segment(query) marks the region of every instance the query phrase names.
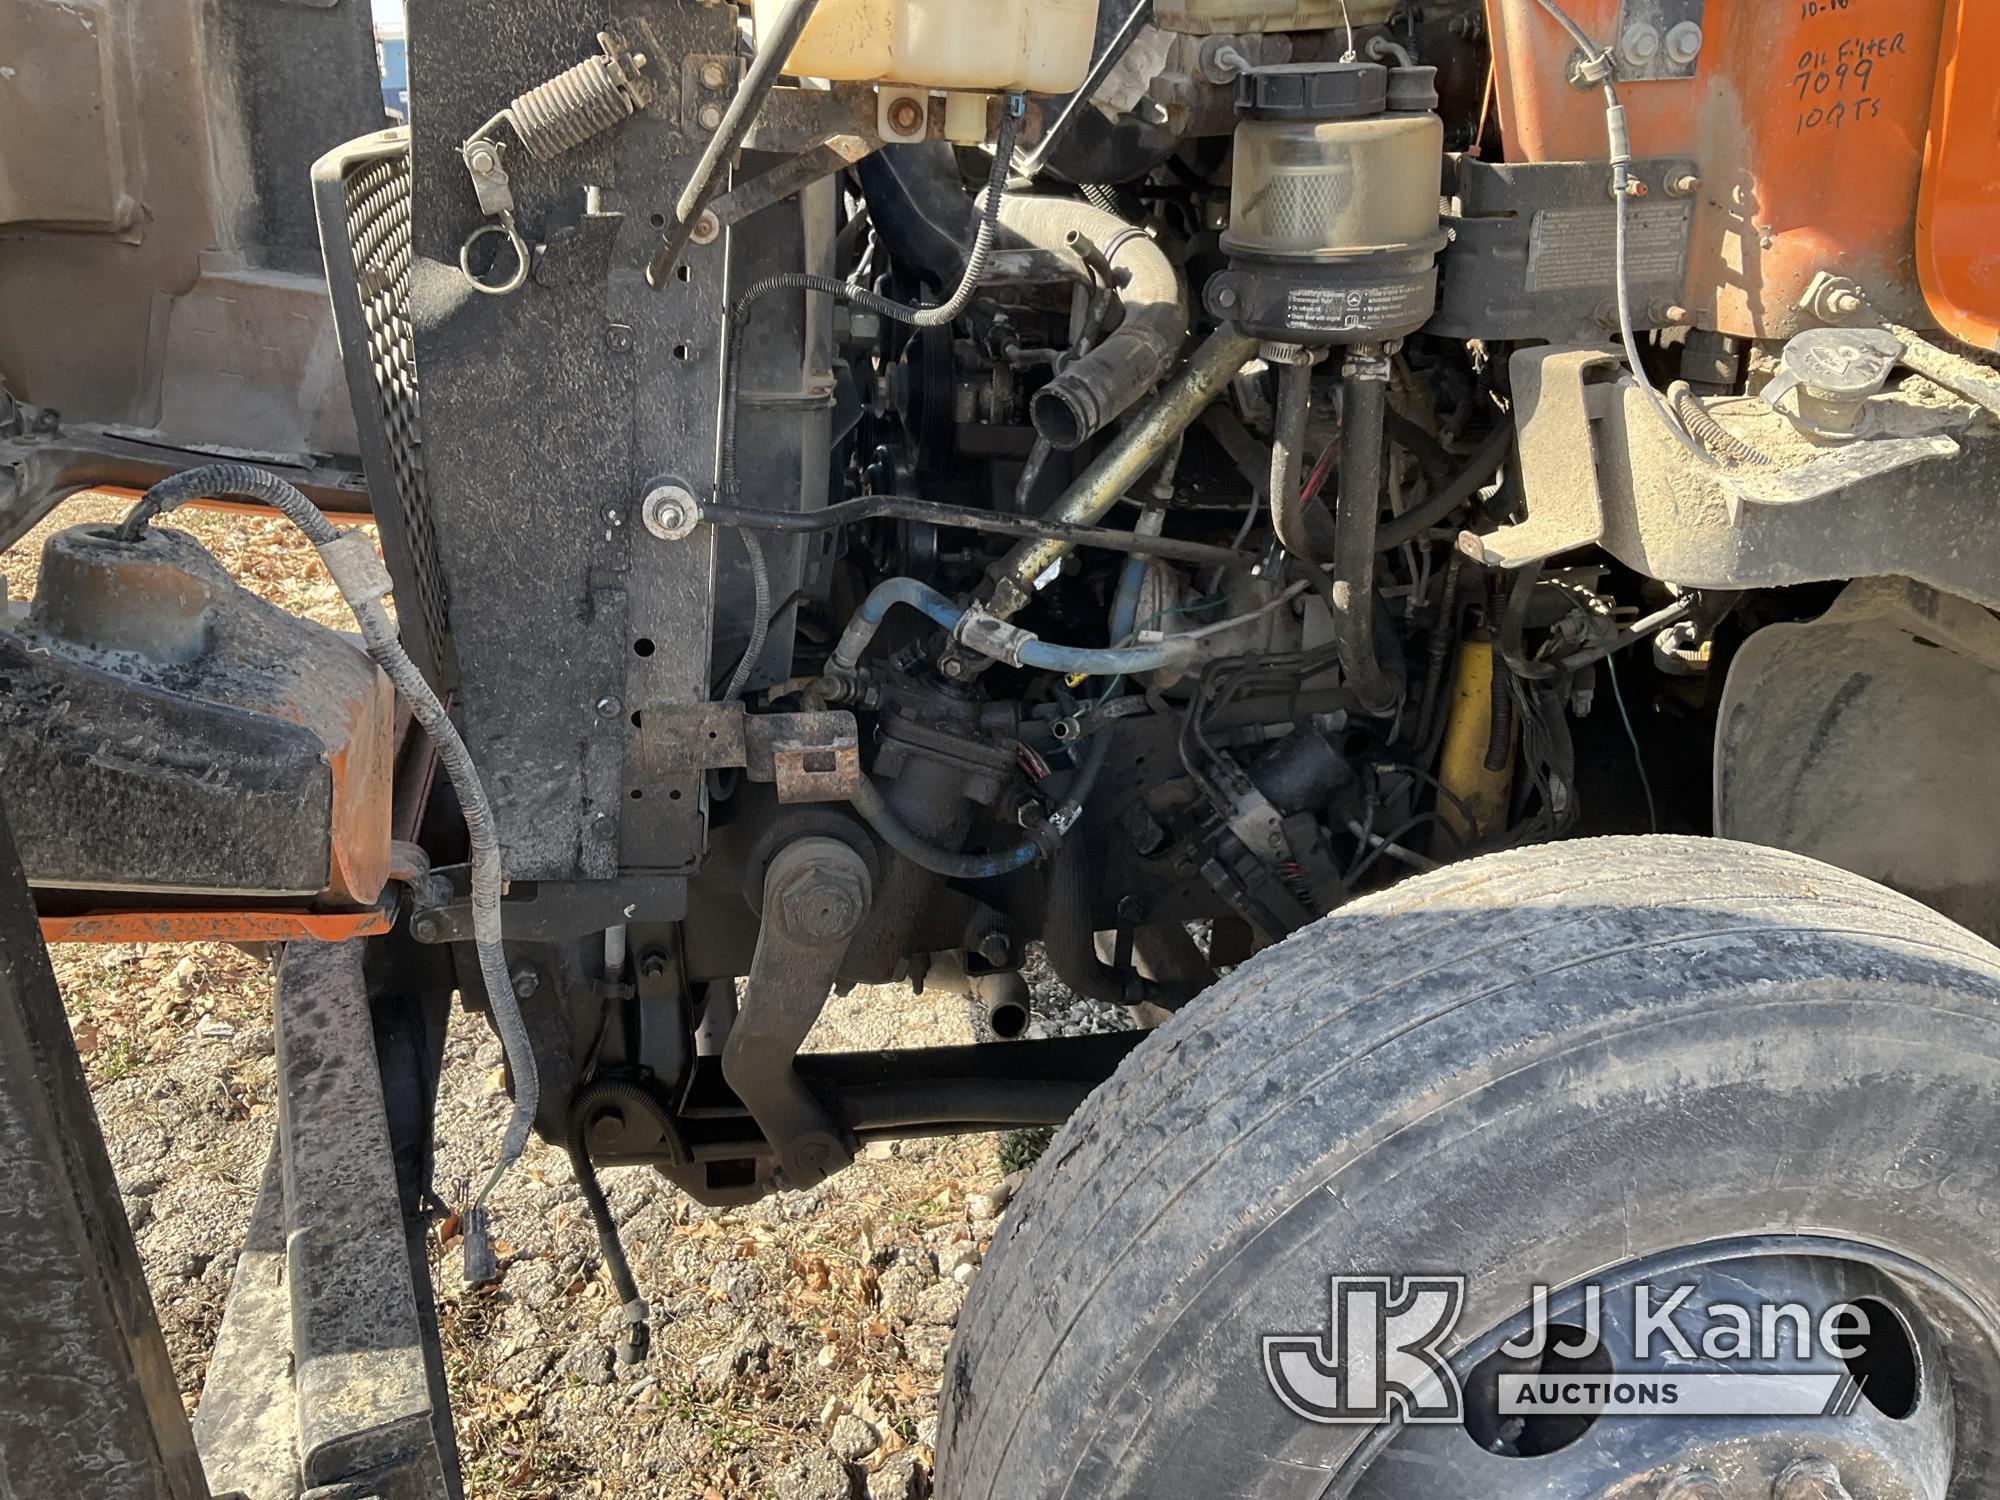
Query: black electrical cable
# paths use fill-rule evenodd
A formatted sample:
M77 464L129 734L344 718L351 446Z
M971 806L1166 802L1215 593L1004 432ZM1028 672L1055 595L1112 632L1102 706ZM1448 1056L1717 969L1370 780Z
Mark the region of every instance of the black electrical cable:
M458 798L468 837L474 950L490 1010L513 1079L514 1106L495 1164L466 1216L465 1255L467 1281L479 1284L497 1277L485 1207L487 1196L524 1149L539 1103L539 1073L504 952L501 902L504 880L497 823L473 759L438 696L406 652L384 601L391 592L390 579L365 532L338 530L301 491L277 476L248 464L218 463L184 471L151 486L120 523L119 538L133 541L153 518L198 498L251 500L272 506L302 532L320 554L356 621L365 650L382 670L435 746Z
M573 1173L591 1216L603 1258L626 1321L626 1331L619 1350L620 1363L633 1364L645 1358L650 1346L650 1310L639 1290L621 1237L590 1154L587 1134L591 1117L604 1106L629 1105L633 1087L612 1082L596 1082L577 1090L566 1121L566 1146Z
M1063 541L1071 544L1196 564L1228 564L1241 562L1248 555L1240 548L1143 534L1112 528L1065 523L956 506L901 495L870 495L847 499L810 511L787 511L756 508L727 502L701 502L696 509L700 521L716 525L789 534L815 533L869 520L886 519L962 529L1014 538Z
M925 309L910 306L834 277L805 272L784 272L755 283L733 304L729 316L729 341L724 353L723 399L719 440L719 492L724 500L736 496L735 435L740 392L740 348L749 311L763 297L787 290L822 294L917 328L947 327L964 310L977 290L990 257L1024 105L1019 95L1011 95L1000 125L980 218L959 285L945 302Z
M1512 418L1503 414L1495 428L1469 457L1454 478L1398 516L1382 521L1377 529L1375 543L1377 552L1391 552L1414 540L1469 501L1479 489L1489 481L1511 450L1515 435Z

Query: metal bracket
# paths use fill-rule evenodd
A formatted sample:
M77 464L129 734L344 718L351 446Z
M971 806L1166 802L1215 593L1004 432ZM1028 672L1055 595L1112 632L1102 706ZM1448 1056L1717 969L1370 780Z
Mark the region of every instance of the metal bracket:
M1591 459L1597 451L1594 428L1615 393L1615 386L1589 384L1590 371L1622 368L1622 354L1607 348L1547 346L1518 351L1509 361L1523 492L1529 500L1527 519L1483 535L1463 533L1460 549L1491 568L1517 568L1538 562L1558 552L1597 541L1604 531L1604 507L1597 465Z

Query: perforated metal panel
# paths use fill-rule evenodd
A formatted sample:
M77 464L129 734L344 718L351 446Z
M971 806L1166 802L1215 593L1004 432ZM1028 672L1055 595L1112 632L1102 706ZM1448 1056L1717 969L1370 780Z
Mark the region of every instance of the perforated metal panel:
M315 164L313 177L324 261L361 451L386 560L394 580L403 643L436 688L449 688L455 679L446 588L440 567L424 470L419 397L413 331L408 312L411 254L411 178L408 130L394 128L347 143Z

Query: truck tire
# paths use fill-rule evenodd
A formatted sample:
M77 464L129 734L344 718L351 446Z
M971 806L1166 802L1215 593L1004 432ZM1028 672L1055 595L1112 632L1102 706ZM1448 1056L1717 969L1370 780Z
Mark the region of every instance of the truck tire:
M2000 1463L2000 951L1906 897L1807 858L1709 838L1596 838L1481 857L1347 906L1252 959L1161 1026L1059 1133L1006 1217L964 1307L945 1380L936 1477L939 1500L1651 1496L1715 1445L1701 1422L1603 1417L1590 1440L1564 1439L1601 1468L1571 1488L1556 1458L1465 1428L1326 1425L1301 1419L1267 1380L1261 1338L1328 1329L1330 1274L1462 1274L1468 1279L1453 1343L1455 1370L1520 1325L1536 1283L1562 1288L1625 1266L1811 1266L1895 1312L1864 1355L1887 1373L1850 1422L1740 1444L1717 1494L1767 1497L1784 1466L1816 1447L1860 1463L1870 1443L1943 1444L1943 1464ZM1855 1495L1903 1496L1882 1474L1935 1470L1939 1451L1877 1454L1885 1465ZM1954 1469L1949 1495L1996 1491ZM1909 1410L1889 1414L1900 1360Z

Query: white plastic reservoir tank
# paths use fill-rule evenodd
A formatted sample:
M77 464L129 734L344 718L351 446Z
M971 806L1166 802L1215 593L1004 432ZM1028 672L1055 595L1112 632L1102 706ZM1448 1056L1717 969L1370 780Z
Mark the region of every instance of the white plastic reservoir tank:
M958 90L1064 93L1078 87L1087 72L1093 48L1098 0L822 0L793 53L786 71L800 76ZM753 21L760 38L775 22L787 0L752 0Z

